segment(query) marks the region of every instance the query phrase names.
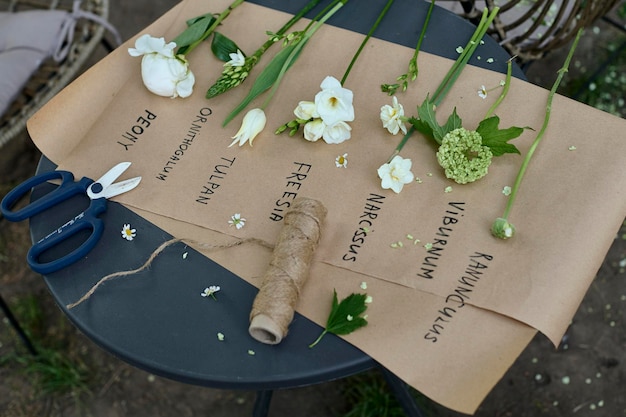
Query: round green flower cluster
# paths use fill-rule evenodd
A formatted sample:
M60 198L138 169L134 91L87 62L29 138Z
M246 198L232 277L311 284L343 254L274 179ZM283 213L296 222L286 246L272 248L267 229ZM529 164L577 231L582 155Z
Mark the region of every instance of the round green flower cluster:
M451 131L445 135L437 153L437 158L440 165L444 168L446 177L451 179L460 184L464 184L478 180L487 174L493 155L489 147L482 145L482 137L477 131L470 131L462 127Z

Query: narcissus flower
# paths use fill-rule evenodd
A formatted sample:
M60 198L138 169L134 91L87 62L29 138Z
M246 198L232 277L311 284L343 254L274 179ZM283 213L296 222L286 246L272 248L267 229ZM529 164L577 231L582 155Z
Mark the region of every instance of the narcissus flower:
M255 137L264 129L266 122L266 116L263 110L259 108L256 108L249 111L244 117L239 131L232 137L233 141L229 146L230 147L237 143L241 146L247 142L251 145Z
M128 49L129 54L134 57L143 56L141 64L141 73L143 82L147 89L156 95L174 98L179 97L185 98L191 95L195 81L194 75L189 68L189 64L186 58L182 55L175 55L174 50L177 46L175 42L166 43L164 38L157 38L144 34L136 40L135 47Z
M393 96L392 100L392 105L385 105L381 107L380 116L381 120L383 124L383 128L386 128L391 134L395 135L401 130L405 134L407 133L407 129L402 119L404 115L404 110L402 105L398 102L397 97Z
M458 183L463 184L475 181L481 178L487 174L493 155L490 148L482 145L482 137L477 131L470 131L462 127L451 131L445 135L437 153L437 158L440 165L444 168L446 177L452 179Z
M411 171L412 163L411 159L405 159L398 155L396 155L390 162L382 165L378 170L378 175L381 180L381 185L383 189L391 189L396 193L400 193L404 185L414 181L414 175Z

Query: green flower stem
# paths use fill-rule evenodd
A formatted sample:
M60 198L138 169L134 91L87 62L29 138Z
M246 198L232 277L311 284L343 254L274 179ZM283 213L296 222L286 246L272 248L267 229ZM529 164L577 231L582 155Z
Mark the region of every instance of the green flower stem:
M328 332L328 330L324 329L315 341L309 345L309 348L311 348L315 347Z
M417 61L419 52L420 52L422 43L425 36L435 3L435 0L432 0L429 8L416 45L412 58L410 59L407 72L397 77L395 81L402 81L402 86L398 83L392 84L381 84L381 91L386 93L391 96L395 94L398 88L402 87L402 92L407 90L409 80L414 81L418 75L418 66Z
M433 102L437 107L457 80L465 66L473 54L495 18L499 10L497 6L489 14L487 8L484 9L480 22L465 48L446 75L441 83L433 95Z
M204 33L198 40L188 46L186 50L185 55L191 52L194 48L200 44L210 36L215 30L221 22L229 16L230 12L244 2L246 0L234 0L215 20L213 23Z
M495 111L498 106L499 106L506 96L509 90L512 74L512 62L514 58L513 57L507 61L507 72L504 85L501 93L499 97L489 109L486 114L484 118L485 119L489 118Z
M412 75L412 81L417 77L418 69L417 61L418 55L421 49L421 46L425 37L425 34L428 27L429 23L435 4L435 0L431 0L431 4L430 5L423 25L420 34L415 50L414 54L410 62L409 67L410 70L414 68L414 71Z
M338 0L334 6L321 18L306 31L303 36L289 56L279 72L275 81L272 86L271 90L260 108L264 110L275 93L283 77L294 61L298 56L308 41L324 23L338 11L342 7L349 1L347 0Z
M352 68L366 44L373 34L388 11L392 4L393 4L394 0L388 0L388 1L384 8L379 15L377 19L366 36L357 50L346 70L340 82L342 86L343 86Z
M558 70L558 76L551 89L548 96L545 115L543 124L522 163L519 170L513 187L506 204L502 218L507 220L511 210L524 175L529 163L547 128L550 118L553 98L564 76L568 71L569 65L583 31L582 27L578 32L576 37L570 49L562 68Z
M452 66L440 84L433 95L432 102L435 106L439 105L458 78L493 21L499 10L496 6L490 14L485 7L478 26L461 54ZM412 125L386 162L389 163L394 157L398 155L416 129Z
M284 25L275 33L278 37L282 36L307 13L316 6L321 0L312 0L295 15ZM252 54L256 59L257 62L260 58L276 41L274 37L271 37L258 49Z

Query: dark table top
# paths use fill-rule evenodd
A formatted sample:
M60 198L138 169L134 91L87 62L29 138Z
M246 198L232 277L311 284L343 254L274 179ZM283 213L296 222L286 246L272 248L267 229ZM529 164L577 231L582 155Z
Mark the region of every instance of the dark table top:
M297 313L288 335L278 346L263 345L248 335L248 314L258 289L206 257L181 243L170 247L160 255L149 269L127 278L107 282L92 298L69 311L65 306L75 301L102 277L110 273L139 267L159 245L173 237L121 205L110 201L107 210L101 217L106 225L103 236L95 248L86 258L67 268L44 277L53 297L70 320L88 337L107 351L127 362L151 373L183 382L224 389L271 389L295 387L343 377L372 368L377 363L357 348L330 334L312 350L307 347L323 329ZM421 50L453 59L457 58L456 47L465 44L475 29L471 24L446 10L436 6ZM416 0L397 0L374 36L413 48L417 40L429 3ZM327 23L366 34L386 0L354 0ZM77 197L31 220L31 234L34 242L88 206L87 197ZM485 39L484 52L495 58L494 64L472 58L471 64L502 72L506 71L507 54L493 39ZM305 4L306 0L252 0L252 2L295 14ZM137 237L130 246L121 237L122 224L131 224L137 231ZM202 297L201 292L210 285L219 285L223 290L217 294L218 301ZM37 199L55 187L46 183L33 191L32 199ZM55 165L44 157L38 169L39 173L55 169ZM523 72L515 66L514 76L524 78ZM84 236L77 235L75 242L69 241L66 246L71 247ZM59 253L49 252L45 256L56 256L66 248L58 248ZM218 341L217 332L224 333L224 341Z

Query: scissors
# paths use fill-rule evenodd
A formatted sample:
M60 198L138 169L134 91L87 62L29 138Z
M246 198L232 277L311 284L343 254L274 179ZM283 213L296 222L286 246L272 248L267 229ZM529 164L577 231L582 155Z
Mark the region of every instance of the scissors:
M104 222L96 216L106 211L107 199L132 190L140 183L142 177L137 177L113 184L115 180L122 175L131 164L130 162L123 162L114 166L95 182L85 176L76 182L72 173L67 171L52 171L37 175L27 180L12 190L5 196L0 204L0 211L7 220L16 222L30 218L51 208L74 196L86 194L91 200L88 208L65 223L34 244L27 254L27 263L34 271L45 275L57 271L74 263L88 254L96 244L103 233ZM91 230L90 236L78 247L71 252L55 260L43 263L39 261L40 255L47 250L60 244L81 230ZM61 184L55 189L41 198L16 211L12 211L12 207L34 187L52 180L61 180Z

